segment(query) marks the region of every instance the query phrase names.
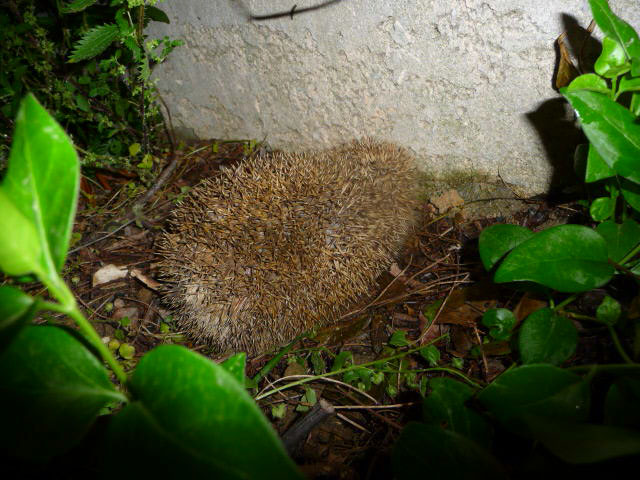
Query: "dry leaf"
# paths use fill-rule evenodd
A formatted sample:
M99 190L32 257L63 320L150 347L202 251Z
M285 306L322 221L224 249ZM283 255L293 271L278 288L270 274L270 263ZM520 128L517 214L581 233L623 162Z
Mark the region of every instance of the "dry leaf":
M131 276L139 280L149 288L153 290L159 290L162 286L162 284L156 281L144 274L138 269L135 268L131 270Z
M104 266L94 273L92 280L92 285L93 287L116 280L121 279L126 277L128 273L128 269L124 267L119 267L113 264L109 264Z
M435 197L430 200L433 205L437 208L440 213L443 213L452 208L460 206L464 204L464 200L455 189L453 189L448 191L437 197Z
M566 32L558 37L557 42L559 48L560 56L557 75L556 76L555 84L558 89L569 85L573 79L579 75L578 69L575 67L569 51L564 40L566 37Z

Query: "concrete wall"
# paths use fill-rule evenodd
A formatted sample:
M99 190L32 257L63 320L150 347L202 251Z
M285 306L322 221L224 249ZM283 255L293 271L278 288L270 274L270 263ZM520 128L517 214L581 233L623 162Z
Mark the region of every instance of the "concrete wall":
M556 57L553 40L568 27L575 46L591 18L586 0L342 0L312 12L268 21L250 21L247 16L287 11L297 2L297 10L320 3L324 0L168 0L161 5L173 22L169 25L154 23L149 30L150 35L167 35L187 41L156 72L162 94L171 110L174 127L184 135L200 138L265 138L273 148L296 150L328 146L366 135L391 140L414 151L426 171L444 172L450 169L488 172L533 192L543 190L558 171L551 164L571 162L569 141L577 140L572 123L551 84ZM636 27L640 27L640 5L638 0L610 0L613 10Z

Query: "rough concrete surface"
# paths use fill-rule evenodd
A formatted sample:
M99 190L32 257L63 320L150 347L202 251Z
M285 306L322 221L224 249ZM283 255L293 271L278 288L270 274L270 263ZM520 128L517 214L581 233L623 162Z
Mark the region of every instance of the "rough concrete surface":
M579 139L570 113L551 86L556 59L555 39L566 29L574 51L578 51L591 18L587 0L341 0L311 12L264 21L250 20L247 14L262 15L321 4L323 0L169 0L159 5L170 17L171 25L153 23L148 32L153 36L165 35L186 40L156 72L159 88L170 109L174 127L184 135L199 138L264 138L272 147L287 150L318 149L367 135L393 141L413 151L426 171L434 173L457 171L487 173L536 193L545 189L553 178L557 181L571 161L572 143ZM609 0L613 10L635 27L640 27L640 5L637 0Z

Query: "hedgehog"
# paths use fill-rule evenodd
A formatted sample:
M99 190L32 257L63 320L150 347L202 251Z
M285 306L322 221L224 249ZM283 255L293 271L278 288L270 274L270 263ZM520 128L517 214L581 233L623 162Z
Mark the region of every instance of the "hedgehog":
M390 143L365 139L323 151L294 154L276 153L249 159L236 166L222 169L221 174L196 186L171 214L168 230L159 239L160 275L167 285L165 297L181 326L195 342L209 345L216 354L241 350L252 356L284 344L304 332L334 322L360 299L372 293L379 275L388 268L406 240L418 216L418 178L414 159L405 149Z

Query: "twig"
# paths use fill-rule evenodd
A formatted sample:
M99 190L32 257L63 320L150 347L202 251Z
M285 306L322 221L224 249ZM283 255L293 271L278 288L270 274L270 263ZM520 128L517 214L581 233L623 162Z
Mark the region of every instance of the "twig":
M320 399L307 414L292 425L282 436L283 443L288 453L293 457L297 453L311 431L315 428L322 422L335 413L334 407L324 399Z

